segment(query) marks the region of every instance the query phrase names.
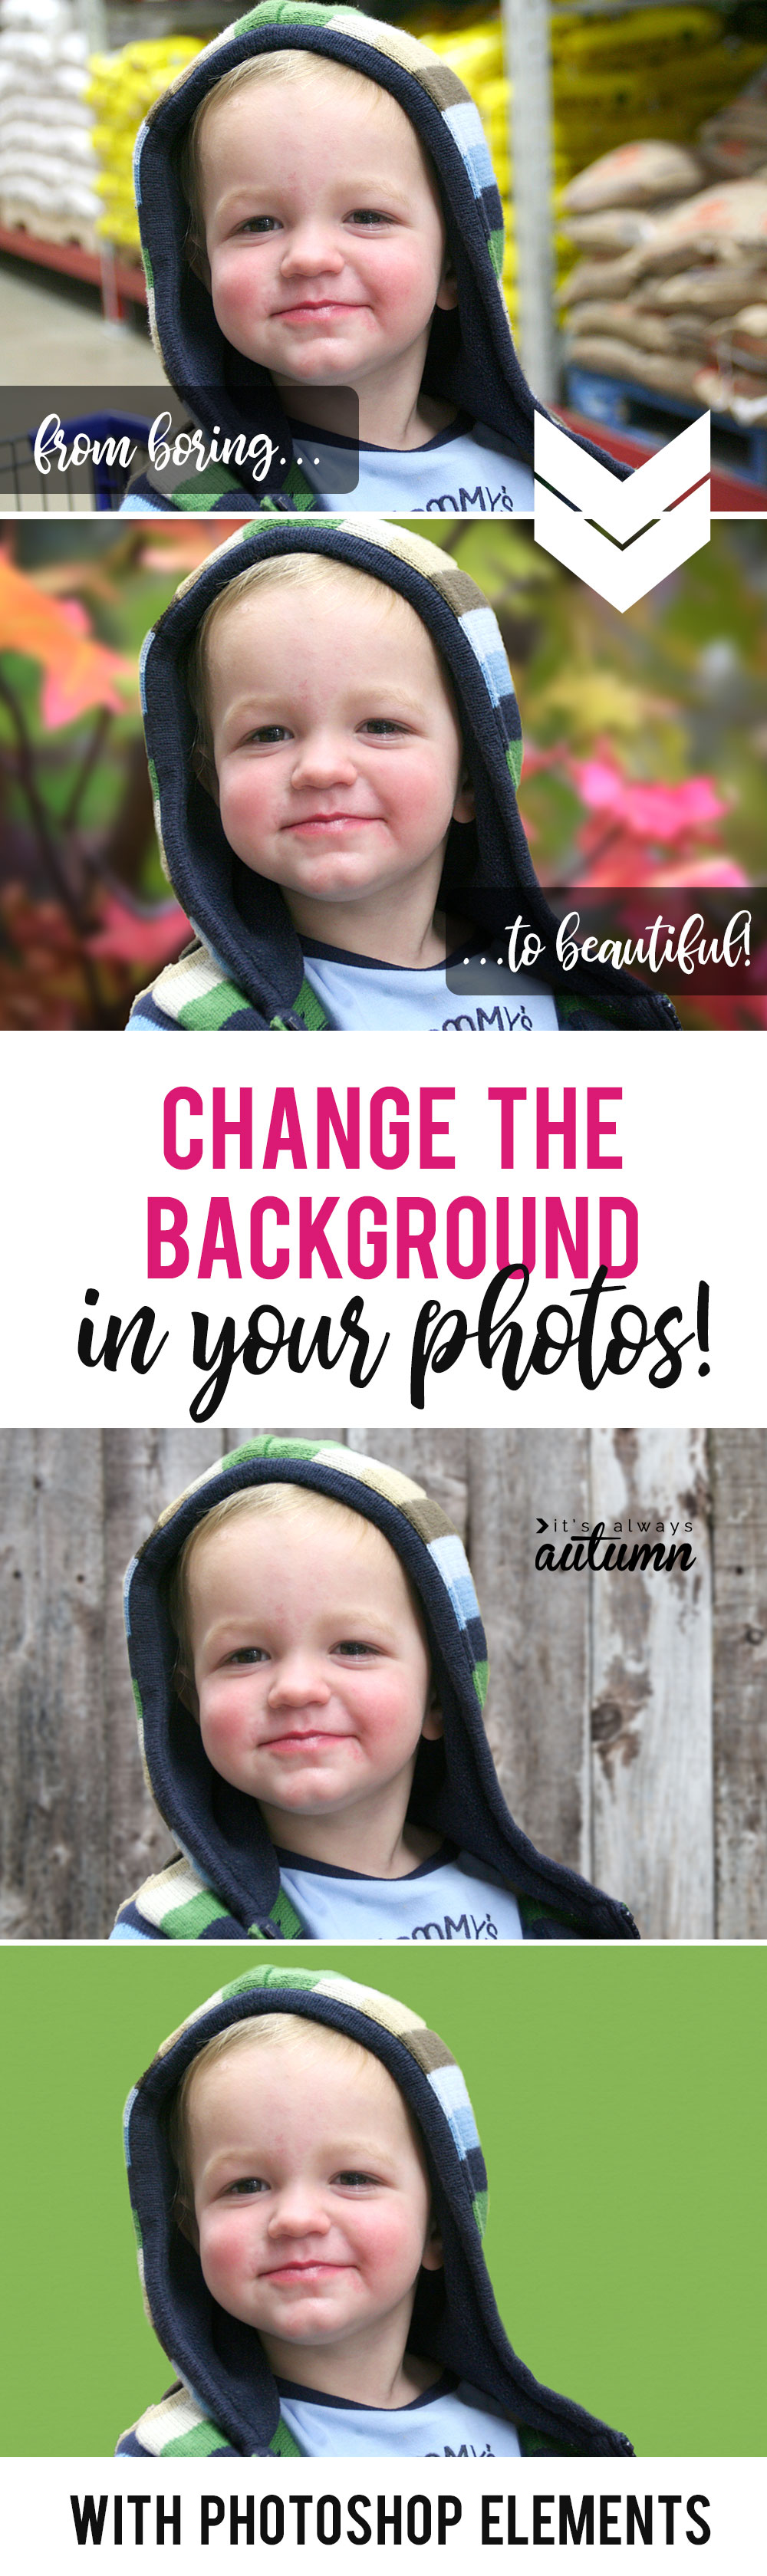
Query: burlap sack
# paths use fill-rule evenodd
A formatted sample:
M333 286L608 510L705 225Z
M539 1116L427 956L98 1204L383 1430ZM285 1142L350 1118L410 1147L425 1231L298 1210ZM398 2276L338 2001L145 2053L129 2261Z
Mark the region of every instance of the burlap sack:
M725 376L712 367L697 371L694 380L694 398L712 412L728 412L745 428L767 421L767 374L761 382L752 375L739 372Z
M743 261L729 266L720 262L681 271L668 278L654 279L651 275L636 288L640 304L651 301L653 306L670 313L683 309L694 310L702 315L726 315L737 311L746 300L767 298L767 269Z
M718 242L728 239L741 246L767 244L767 181L751 178L743 181L727 182L699 193L658 218L653 245L662 257L664 246L683 241L696 245L701 238Z
M767 373L767 304L756 304L745 307L718 331L709 335L709 352L714 362L721 366L723 359L737 370L742 367L749 375Z
M767 159L767 68L721 111L704 123L699 138L701 157L712 172L728 177L747 176Z
M694 397L696 367L679 355L666 357L639 349L626 340L578 334L569 351L570 363L600 374L618 377L687 399Z
M571 328L576 330L579 338L597 333L628 341L632 346L665 354L672 352L675 345L674 323L666 317L641 311L627 299L620 301L606 301L590 300L579 304L573 313ZM707 343L703 332L701 338L701 355L705 354Z
M604 155L576 176L564 191L563 204L575 217L618 207L643 207L689 195L700 187L702 174L698 158L672 142L641 140L626 144Z
M568 239L585 250L615 255L652 242L656 233L658 213L651 215L639 209L610 208L592 214L566 215L563 228Z

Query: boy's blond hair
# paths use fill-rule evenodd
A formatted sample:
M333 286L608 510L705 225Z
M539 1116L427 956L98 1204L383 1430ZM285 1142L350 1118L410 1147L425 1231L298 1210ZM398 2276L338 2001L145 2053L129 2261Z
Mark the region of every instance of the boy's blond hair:
M312 78L323 78L326 83L353 85L371 110L383 100L396 108L398 104L382 85L334 58L306 48L282 48L245 60L234 66L203 98L191 118L179 151L178 174L191 216L185 245L188 258L196 261L205 255L205 225L203 207L201 145L206 119L213 107L246 87L277 80L299 85Z
M180 2230L194 2239L195 2221L190 2132L192 2096L197 2079L203 2071L246 2044L279 2045L297 2052L299 2047L332 2050L347 2061L360 2060L365 2073L372 2068L395 2084L377 2056L348 2034L322 2021L315 2021L302 2014L270 2012L231 2023L213 2036L187 2067L169 2106L167 2138L179 2179L172 2210ZM399 2086L395 2085L417 2150L427 2172L423 2135Z
M296 1518L299 1513L343 1518L349 1542L367 1532L387 1548L391 1544L366 1516L334 1498L300 1484L269 1482L241 1489L224 1497L195 1525L180 1550L168 1580L167 1607L179 1648L176 1670L177 1681L193 1682L194 1672L190 1616L190 1571L196 1545L245 1513ZM394 1549L390 1550L401 1570L413 1606L423 1628L423 1608L412 1584Z

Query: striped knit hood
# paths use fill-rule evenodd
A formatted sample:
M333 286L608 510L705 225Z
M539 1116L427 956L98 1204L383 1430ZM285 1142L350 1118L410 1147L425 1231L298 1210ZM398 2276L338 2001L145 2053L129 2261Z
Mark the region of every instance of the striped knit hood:
M178 173L180 147L194 112L219 81L242 60L288 48L331 57L388 90L413 124L436 172L458 287L457 313L435 312L422 388L509 441L522 460L532 462L534 413L539 408L516 357L501 283L504 243L502 206L480 115L464 86L447 63L412 35L351 8L325 8L307 0L261 0L261 4L222 32L182 71L152 109L136 140L134 172L152 335L170 381L204 432L235 436L258 428L276 442L276 456L258 491L268 509L281 494L289 508L316 508L314 496L296 459L287 418L267 370L244 359L227 344L216 321L209 293L190 267L185 248L190 215ZM175 490L169 506L224 512L243 505L243 484L231 469L213 465Z
M257 2332L227 2315L204 2286L198 2255L174 2222L172 2208L177 2176L168 2145L167 2118L170 2101L186 2068L212 2037L232 2023L263 2013L289 2013L339 2029L376 2055L396 2083L418 2124L429 2168L435 2213L444 2247L444 2271L420 2273L408 2347L491 2397L518 2426L522 2450L592 2456L631 2454L631 2443L577 2406L541 2386L513 2352L501 2322L481 2247L487 2209L487 2175L472 2110L459 2069L441 2039L403 2002L329 1971L285 1969L260 1963L221 1989L169 2037L129 2097L125 2115L125 2151L147 2315L182 2384L148 2412L118 2446L121 2451L176 2458L225 2452L248 2456L295 2456L300 2447L281 2417L278 2394Z
M519 909L547 947L537 971L554 989L561 1027L675 1027L672 1007L626 972L597 964L562 975L555 957L556 922L534 872L517 803L522 751L519 709L499 627L484 594L443 549L401 524L358 514L354 517L257 519L227 540L185 581L143 646L141 674L145 729L159 843L167 875L198 936L198 944L139 997L132 1016L140 1026L192 1029L322 1029L323 1009L305 976L301 946L281 890L236 859L224 837L218 807L194 774L196 720L186 680L191 647L201 619L214 598L251 564L273 555L309 551L331 556L396 590L420 616L450 671L475 798L476 821L451 825L439 898L443 909L469 920L480 934L498 932L498 910Z
M127 1571L125 1587L126 1630L142 1752L151 1790L164 1819L178 1841L183 1858L146 1885L123 1913L162 1937L243 1940L302 1936L303 1925L281 1884L278 1860L256 1802L221 1779L208 1761L197 1724L176 1693L174 1676L178 1650L167 1607L168 1576L181 1547L198 1521L226 1496L254 1484L293 1482L343 1503L372 1521L397 1554L422 1604L445 1731L440 1742L420 1745L408 1814L413 1825L435 1832L499 1874L518 1896L525 1934L533 1938L631 1938L637 1931L627 1907L587 1885L577 1874L538 1853L511 1818L500 1790L482 1719L488 1676L486 1642L473 1582L460 1539L439 1507L408 1476L339 1444L262 1434L217 1463L166 1510Z

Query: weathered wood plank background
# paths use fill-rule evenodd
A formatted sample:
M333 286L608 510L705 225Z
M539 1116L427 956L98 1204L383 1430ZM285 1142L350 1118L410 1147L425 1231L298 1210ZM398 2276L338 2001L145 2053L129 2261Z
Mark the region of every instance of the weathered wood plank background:
M395 1431L373 1427L329 1434L395 1463L426 1484L457 1524L468 1548L490 1640L489 1736L505 1795L534 1841L629 1901L647 1939L767 1938L767 1432ZM189 1429L176 1432L6 1432L0 1435L0 1609L3 1643L0 1737L0 1937L13 1940L105 1938L119 1902L171 1849L141 1777L122 1626L121 1583L124 1566L166 1501L244 1433ZM694 1567L685 1572L545 1574L534 1569L542 1519L559 1552L563 1524L627 1523L627 1519L693 1521Z

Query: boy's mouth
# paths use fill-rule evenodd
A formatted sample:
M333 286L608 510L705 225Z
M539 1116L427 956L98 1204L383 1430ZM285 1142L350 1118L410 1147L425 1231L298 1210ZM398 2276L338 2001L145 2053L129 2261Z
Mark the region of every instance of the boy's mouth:
M315 1729L301 1730L297 1729L290 1732L284 1732L270 1738L263 1738L258 1750L268 1749L274 1752L315 1751L318 1747L333 1746L340 1742L347 1742L351 1740L350 1732Z
M324 298L315 300L304 298L284 307L276 308L272 317L285 321L301 323L336 318L364 309L362 300L355 302Z
M292 2281L310 2281L353 2268L339 2263L310 2260L305 2262L286 2261L261 2273L259 2277L288 2283Z
M358 829L362 826L380 821L381 817L341 811L330 814L323 813L304 815L282 827L296 834L318 835L343 829L351 830Z

